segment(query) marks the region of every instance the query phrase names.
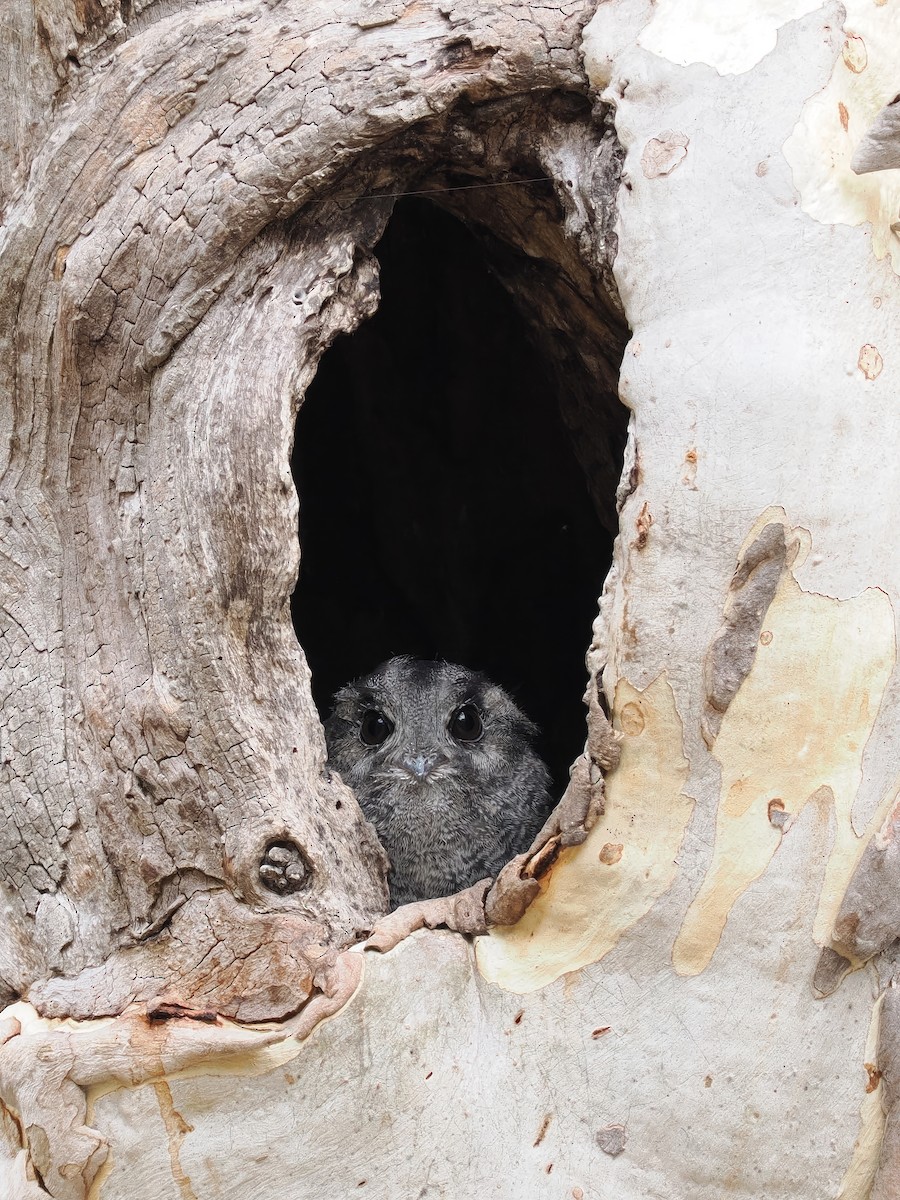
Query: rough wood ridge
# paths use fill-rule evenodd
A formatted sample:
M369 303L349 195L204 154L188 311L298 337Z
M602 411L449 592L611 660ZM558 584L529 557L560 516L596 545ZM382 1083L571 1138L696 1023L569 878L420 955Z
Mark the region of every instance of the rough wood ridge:
M564 327L612 392L616 368L589 348L622 326L608 299L616 147L600 116L592 116L580 60L580 32L593 6L459 3L217 3L198 6L159 1L150 5L17 4L5 16L11 68L1 157L7 194L0 274L0 376L5 399L1 441L0 667L2 671L0 872L7 917L0 932L0 997L26 997L47 1013L92 1017L161 995L241 1019L284 1017L326 982L338 948L366 932L385 907L382 854L348 793L328 774L304 659L290 625L288 602L297 574L296 501L288 464L296 408L327 342L374 311L378 276L370 251L389 216L391 200L357 199L433 181L518 178L537 168L555 181L553 194L487 203L473 192L472 209L545 269L547 337ZM294 874L270 887L280 868L265 858L274 844Z

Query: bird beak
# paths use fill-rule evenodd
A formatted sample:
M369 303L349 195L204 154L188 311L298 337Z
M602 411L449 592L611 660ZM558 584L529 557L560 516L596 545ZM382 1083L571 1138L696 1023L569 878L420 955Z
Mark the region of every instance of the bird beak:
M419 780L424 780L437 766L447 762L447 757L441 753L421 754L405 756L401 762L402 768Z

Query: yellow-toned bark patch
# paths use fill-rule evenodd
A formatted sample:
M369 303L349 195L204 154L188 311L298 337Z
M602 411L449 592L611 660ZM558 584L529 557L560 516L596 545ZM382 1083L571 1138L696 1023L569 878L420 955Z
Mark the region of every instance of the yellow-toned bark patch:
M680 974L696 975L710 962L735 901L766 869L792 822L811 799L833 804L837 833L826 865L814 931L817 941L826 942L847 883L866 842L852 831L851 809L861 778L861 762L895 658L893 614L889 598L876 588L844 601L803 591L790 573L785 570L764 621L768 639L761 639L752 667L723 718L713 752L723 770L713 858L699 893L688 911L673 950L673 962Z
M515 927L496 930L476 942L477 963L484 977L515 992L529 992L603 957L650 909L657 898L669 888L677 870L677 854L695 802L682 793L688 768L682 749L682 727L669 682L661 676L642 692L623 679L616 686L613 720L624 736L620 765L608 779L606 811L582 846L564 851L547 878L542 892Z

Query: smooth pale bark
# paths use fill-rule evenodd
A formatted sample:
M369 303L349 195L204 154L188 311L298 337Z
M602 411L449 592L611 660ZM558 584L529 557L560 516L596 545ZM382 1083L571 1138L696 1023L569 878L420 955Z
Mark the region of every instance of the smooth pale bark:
M0 987L9 1006L0 1026L0 1197L98 1198L394 1195L715 1198L731 1191L779 1200L888 1198L898 1189L894 965L899 689L896 656L898 469L896 172L890 107L900 56L891 6L740 3L728 12L684 0L561 5L385 2L101 5L17 1L4 15L2 322L0 729ZM372 314L379 298L373 249L398 191L528 178L533 172L555 186L451 194L442 202L474 227L554 370L593 377L565 414L580 461L620 537L591 644L588 741L559 814L495 885L392 915L364 950L352 944L385 910L382 854L348 791L326 772L322 737L287 607L299 563L289 453L297 407L328 341ZM614 404L625 314L631 332L618 389L633 418L615 515L615 467L591 420ZM272 887L271 845L287 846L298 886ZM602 678L618 737L611 738L596 687Z

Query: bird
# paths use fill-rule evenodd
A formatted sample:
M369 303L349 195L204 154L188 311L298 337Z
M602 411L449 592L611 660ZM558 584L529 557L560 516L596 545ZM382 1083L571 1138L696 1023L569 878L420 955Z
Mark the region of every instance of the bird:
M528 848L554 806L549 771L534 746L539 730L518 707L506 691L483 674L453 663L397 656L339 689L324 727L329 764L354 791L365 816L373 824L391 865L388 877L391 910L409 902L452 894L498 872L512 857Z

